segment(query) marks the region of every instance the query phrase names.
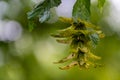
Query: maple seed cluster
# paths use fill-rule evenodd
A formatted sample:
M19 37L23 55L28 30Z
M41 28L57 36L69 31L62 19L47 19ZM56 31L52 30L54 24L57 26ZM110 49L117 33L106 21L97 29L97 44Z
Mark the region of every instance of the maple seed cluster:
M90 49L92 48L90 47L94 47L94 46L99 40L99 38L103 38L104 36L104 35L100 29L99 31L99 28L88 22L84 21L83 21L79 19L75 22L74 20L70 18L66 18L60 17L60 20L64 22L70 23L71 25L71 26L65 29L61 30L59 30L57 34L53 34L52 36L58 39L55 40L60 43L69 44L70 44L70 53L72 53L68 56L57 62L54 63L63 63L69 60L72 60L72 62L66 66L62 67L59 67L60 69L65 70L77 65L81 68L79 69L85 68L89 68L90 65L96 66L95 65L92 61L95 59L99 59L101 58L97 56L92 53Z

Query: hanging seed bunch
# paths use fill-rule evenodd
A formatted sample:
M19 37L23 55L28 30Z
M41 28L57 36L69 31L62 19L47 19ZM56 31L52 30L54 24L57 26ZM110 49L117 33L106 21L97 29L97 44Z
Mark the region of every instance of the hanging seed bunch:
M66 18L60 17L60 20L64 22L70 23L71 25L71 26L65 29L61 30L58 31L57 34L52 34L52 36L56 38L56 41L60 43L69 44L70 46L70 55L57 62L54 63L62 63L66 62L70 60L71 62L71 63L65 66L61 67L59 67L60 69L65 70L70 68L74 66L78 66L81 68L79 69L88 68L92 65L92 66L96 66L96 63L93 62L94 60L99 59L101 58L97 56L92 53L91 50L93 47L94 49L97 44L99 40L99 38L103 38L104 36L104 35L100 29L96 26L88 22L84 21L80 19L79 19L76 21L75 21L71 18Z

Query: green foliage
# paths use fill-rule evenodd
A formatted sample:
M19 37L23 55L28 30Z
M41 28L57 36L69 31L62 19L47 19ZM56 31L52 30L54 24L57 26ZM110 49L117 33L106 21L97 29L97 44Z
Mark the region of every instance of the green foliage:
M92 63L91 59L100 59L100 57L93 55L93 54L90 49L92 48L90 47L94 47L98 44L99 38L101 38L105 36L101 33L103 32L99 30L98 27L90 23L90 0L77 0L73 8L72 17L73 18L66 18L60 17L60 21L61 20L64 22L66 22L71 24L71 26L65 29L61 30L58 31L57 34L52 34L53 37L57 38L56 41L62 43L69 44L70 46L70 52L71 54L67 57L55 63L63 63L67 61L72 59L72 61L69 65L62 67L59 68L62 69L68 69L74 66L79 65L80 68L87 68L91 65L97 66L93 63ZM57 6L61 3L61 0L46 0L43 2L38 4L32 11L28 13L28 19L31 19L36 17L39 16L39 21L42 23L49 19L50 15L50 9ZM105 1L103 0L99 0L98 3L99 8L102 8ZM33 24L30 25L30 30L34 29L33 28Z
M6 13L7 13L9 17L5 18L2 18L2 22L3 21L13 20L19 22L23 27L22 37L15 41L9 42L11 41L6 41L4 42L0 41L0 80L120 80L120 36L117 34L118 33L111 28L108 27L115 27L113 26L108 24L106 20L102 19L107 16L108 18L108 15L102 15L96 16L98 12L95 8L97 6L93 6L93 13L92 11L93 16L91 18L95 17L93 18L97 21L93 22L96 24L95 22L99 22L99 23L102 27L107 36L102 40L99 43L94 51L94 53L96 53L102 57L102 60L100 60L100 63L104 65L103 67L95 69L91 68L88 70L84 70L80 71L77 67L67 71L62 71L57 68L57 66L63 65L65 64L59 64L55 65L51 63L56 60L62 58L59 56L63 56L67 55L70 56L66 59L70 59L72 55L72 53L68 54L69 53L65 51L70 50L65 50L66 46L62 44L63 45L56 44L56 43L53 39L49 38L49 33L51 33L58 29L64 28L67 24L68 27L68 24L60 22L52 24L45 23L41 25L38 21L34 23L36 26L32 32L28 32L27 24L28 25L26 18L26 11L30 10L31 6L30 5L31 0L7 0L8 1L9 6L8 7L12 6L14 3L13 2L17 3L21 5L22 4L21 8L19 5L15 7L9 11L9 9L8 8ZM70 40L68 37L68 40L64 38L64 41L69 43L70 45ZM10 12L13 12L18 15L15 16ZM0 0L0 2L5 1L7 1L5 0ZM75 64L75 62L74 61L71 65ZM104 9L108 11L109 8ZM106 7L110 7L107 4ZM20 10L20 13L18 13L18 10ZM73 21L70 18L69 21ZM119 24L113 24L116 26ZM94 28L96 27L92 27L90 28ZM110 11L106 12L109 13L109 12ZM64 61L66 61L65 58ZM70 0L65 0L68 1Z
M100 10L101 13L106 0L98 0L98 7Z
M83 20L89 20L90 18L90 0L77 0L73 8L73 13L72 14L74 19L77 20L79 18Z
M49 19L50 15L50 9L54 7L57 7L61 2L61 0L44 0L41 4L41 2L37 5L35 7L32 11L28 13L28 19L33 19L31 18L39 17L39 21L42 23Z

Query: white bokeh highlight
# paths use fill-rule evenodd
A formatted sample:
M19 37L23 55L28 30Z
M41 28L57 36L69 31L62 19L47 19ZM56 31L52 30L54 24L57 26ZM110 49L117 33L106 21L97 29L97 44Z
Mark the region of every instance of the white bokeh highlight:
M2 21L1 19L0 24L0 41L14 41L20 38L22 33L22 28L20 24L18 22L14 21Z
M72 13L73 5L75 4L76 0L68 0L70 1L66 0L62 0L62 2L57 8L56 6L56 11L58 16L68 17L72 17Z
M111 25L110 27L115 31L117 31L120 35L120 0L109 0L110 4L110 13L109 14L106 18L107 22Z

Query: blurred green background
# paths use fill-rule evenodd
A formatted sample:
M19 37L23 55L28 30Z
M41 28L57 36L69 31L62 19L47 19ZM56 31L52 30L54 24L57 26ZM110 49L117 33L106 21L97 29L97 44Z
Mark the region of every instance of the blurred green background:
M95 68L91 68L87 70L81 70L77 67L71 68L73 69L63 71L63 70L58 69L59 66L63 66L63 64L57 65L53 64L54 61L57 61L62 58L69 54L68 50L69 46L67 45L57 43L54 38L51 37L50 34L55 32L56 30L64 28L70 25L68 24L63 23L59 21L52 23L57 20L58 16L56 14L54 8L52 11L54 14L50 21L49 21L45 23L41 24L36 20L35 21L36 25L32 32L29 31L27 16L27 12L30 11L37 1L41 1L39 0L0 0L0 80L120 80L120 64L119 59L120 61L120 25L119 27L120 21L120 14L119 16L120 10L115 7L114 5L115 5L119 8L120 1L118 0L111 0L105 4L105 5L103 9L103 13L100 13L97 7L97 4L95 0L92 0L91 13L91 21L95 24L101 26L102 29L105 34L105 38L100 41L98 45L94 51L95 54L102 57L103 58L97 62L103 65L102 67ZM57 11L63 13L64 11L64 10L62 11ZM66 4L67 6L72 5L70 4ZM70 0L71 2L74 0ZM67 15L67 12L65 16ZM66 0L61 0L64 1Z

